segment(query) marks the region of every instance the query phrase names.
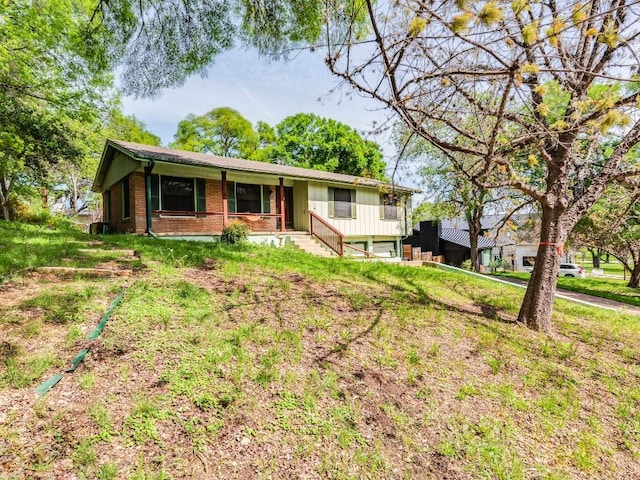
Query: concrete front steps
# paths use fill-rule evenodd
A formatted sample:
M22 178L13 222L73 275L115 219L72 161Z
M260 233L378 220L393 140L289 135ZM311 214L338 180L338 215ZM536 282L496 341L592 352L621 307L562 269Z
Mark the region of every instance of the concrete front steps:
M293 235L289 237L292 243L297 247L306 252L317 256L326 257L337 257L337 255L318 240L313 238L309 235Z

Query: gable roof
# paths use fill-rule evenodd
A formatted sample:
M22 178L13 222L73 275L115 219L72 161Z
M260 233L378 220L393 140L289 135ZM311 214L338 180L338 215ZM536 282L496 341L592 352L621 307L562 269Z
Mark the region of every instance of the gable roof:
M292 178L306 179L373 187L390 187L395 190L410 193L419 191L415 189L392 184L369 178L276 164L221 156L210 154L199 153L113 140L107 140L95 178L93 187L94 191L101 191L104 177L117 150L137 160L147 162L152 161L183 165L211 167L229 171L237 171L269 174Z

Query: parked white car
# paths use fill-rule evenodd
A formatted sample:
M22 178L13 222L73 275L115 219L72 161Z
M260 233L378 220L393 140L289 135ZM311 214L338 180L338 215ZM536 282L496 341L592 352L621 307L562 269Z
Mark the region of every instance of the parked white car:
M569 263L560 263L559 276L579 278L585 278L586 274L584 269L580 265ZM532 273L534 267L524 267L526 272Z
M584 269L579 265L571 263L561 263L560 265L559 276L581 278L585 278L586 275Z

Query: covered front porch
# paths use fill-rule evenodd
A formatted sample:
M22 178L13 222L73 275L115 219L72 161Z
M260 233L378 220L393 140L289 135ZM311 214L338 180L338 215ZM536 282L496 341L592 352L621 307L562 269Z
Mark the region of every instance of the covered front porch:
M182 166L180 177L164 164L157 169L151 164L144 168L145 212L146 232L150 234L178 236L208 235L218 235L233 222L241 222L247 225L252 235L280 233L298 231L308 232L309 224L307 206L307 182L279 177L221 170L215 171L198 169L191 174Z

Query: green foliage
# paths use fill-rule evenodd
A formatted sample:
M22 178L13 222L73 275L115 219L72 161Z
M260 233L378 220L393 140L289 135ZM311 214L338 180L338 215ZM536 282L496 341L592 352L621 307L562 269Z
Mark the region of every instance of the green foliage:
M243 243L247 240L249 232L249 227L244 223L238 222L234 222L229 225L223 229L220 240L224 243L231 244Z
M104 134L107 138L155 146L160 146L161 142L159 137L147 130L145 124L132 115L128 116L124 115L119 109L115 109L110 112L106 129Z
M627 269L632 273L628 286L638 288L640 281L640 266L637 261L640 257L640 228L639 224L640 214L640 195L636 188L626 187L622 185L610 185L602 196L576 225L571 236L573 242L579 246L598 248L611 254Z
M513 266L511 262L505 258L501 258L496 260L492 260L489 264L489 268L490 268L492 272L504 272L513 270Z
M72 0L61 2L48 0L39 2L4 2L0 10L0 20L3 26L0 32L0 136L0 202L5 220L14 217L13 208L18 198L30 198L39 186L54 182L52 176L70 165L80 169L91 147L90 139L109 98L112 79L107 64L99 60L101 49L86 39L86 28L91 12L87 2ZM93 38L99 38L101 34L96 31Z
M190 115L180 123L170 147L186 150L262 161L385 180L385 164L380 146L374 142L363 139L359 133L347 125L336 120L300 113L286 118L274 128L265 122L257 122L257 133L248 121L237 111L227 107L219 107L201 116Z
M190 151L208 153L230 157L250 158L258 146L260 138L253 128L250 122L237 111L228 107L219 107L201 116L190 115L179 123L177 132L170 147Z
M126 91L138 95L154 95L163 88L179 86L191 75L204 73L218 55L236 45L236 39L264 54L284 57L291 47L315 45L324 33L323 22L329 15L336 24L330 31L331 37L340 38L347 29L362 38L364 31L364 17L366 10L359 1L339 1L328 4L316 0L306 1L277 0L265 2L235 0L224 2L170 0L159 2L148 0L121 0L115 1L99 0L91 27L102 35L93 41L95 45L107 49L105 59L123 65L122 83ZM355 15L356 26L349 26Z
M416 206L412 210L412 222L414 226L418 225L421 221L438 219L445 218L449 218L452 216L449 211L443 212L441 203L436 203L425 201Z
M276 144L270 153L271 161L288 165L385 180L385 166L382 153L379 145L372 141L363 139L357 131L345 124L332 119L324 118L311 114L300 113L286 118L276 126L277 136Z

